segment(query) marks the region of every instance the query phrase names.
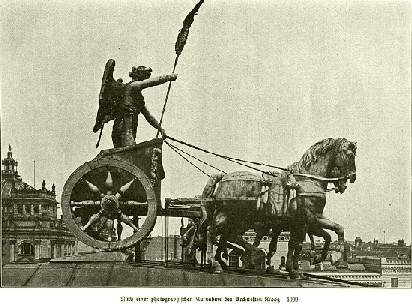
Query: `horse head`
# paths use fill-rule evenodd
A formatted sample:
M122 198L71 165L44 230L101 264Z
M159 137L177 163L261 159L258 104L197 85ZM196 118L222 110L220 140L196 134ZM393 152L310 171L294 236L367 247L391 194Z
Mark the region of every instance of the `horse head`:
M291 170L297 173L305 173L327 178L342 178L339 180L334 182L336 192L343 193L347 187L347 180L349 179L352 184L356 179L356 166L355 162L356 152L356 142L351 142L344 138L328 138L318 142L310 147L301 158L299 162L295 163L291 166Z
M347 182L349 178L350 183L354 183L356 180L356 165L355 161L356 155L356 142L352 142L347 140L343 138L339 145L337 147L336 154L334 162L331 166L331 172L330 170L331 177L343 177L334 183L336 192L342 193L346 190L347 186Z

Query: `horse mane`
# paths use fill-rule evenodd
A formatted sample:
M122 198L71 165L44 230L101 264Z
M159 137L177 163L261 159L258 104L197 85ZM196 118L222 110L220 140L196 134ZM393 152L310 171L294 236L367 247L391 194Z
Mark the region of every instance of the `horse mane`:
M306 169L312 165L317 162L320 157L325 156L328 152L333 151L337 152L341 148L343 143L347 142L347 138L326 138L316 143L309 148L303 155L299 161L294 163L287 168L296 173L302 172Z

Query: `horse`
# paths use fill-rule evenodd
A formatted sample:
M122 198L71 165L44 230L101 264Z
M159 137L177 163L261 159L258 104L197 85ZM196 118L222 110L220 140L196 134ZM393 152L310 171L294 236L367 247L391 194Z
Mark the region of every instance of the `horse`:
M342 226L326 218L323 214L323 210L326 203L326 192L328 183L332 182L335 186L335 192L343 193L347 187L347 179L352 183L356 181L356 167L355 163L356 149L356 143L343 138L327 138L312 145L303 155L301 159L288 167L288 171L276 174L288 178L292 174L296 181L295 187L297 196L289 201L286 211L283 215L266 216L256 206L256 201L248 201L244 199L259 198L262 188L262 176L246 171L215 175L210 178L202 193L202 197L215 197L216 205L209 228L211 238L217 247L215 258L224 269L225 264L221 256L227 254L227 243L233 243L243 248L251 260L251 264L258 263L262 254L256 245L251 245L242 238L242 234L257 222L269 223L271 227L287 222L291 235L288 248L287 269L293 275L298 269L298 262L303 242L309 227L316 234L321 234L324 228L337 232L339 242L344 242L344 230ZM289 188L287 181L283 187ZM219 243L216 242L219 235Z

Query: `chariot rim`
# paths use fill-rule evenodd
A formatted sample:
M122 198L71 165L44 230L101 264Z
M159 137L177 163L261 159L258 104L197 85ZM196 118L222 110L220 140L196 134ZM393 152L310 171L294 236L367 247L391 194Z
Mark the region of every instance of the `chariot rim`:
M65 224L77 239L90 246L99 249L107 251L125 249L133 246L137 244L149 235L155 225L157 210L157 199L151 182L142 170L136 166L118 158L109 157L99 159L90 161L85 163L76 169L69 177L64 185L61 202L63 217ZM117 167L135 176L141 184L146 192L147 206L147 214L144 222L137 232L126 238L118 241L104 241L98 240L90 236L80 229L73 218L71 206L71 197L73 190L77 183L85 175L91 171L106 166Z

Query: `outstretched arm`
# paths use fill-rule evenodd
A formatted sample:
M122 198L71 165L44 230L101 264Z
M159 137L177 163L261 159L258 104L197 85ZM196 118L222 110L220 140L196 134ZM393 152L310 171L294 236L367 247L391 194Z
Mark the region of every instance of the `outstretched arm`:
M170 81L174 81L178 78L176 74L171 74L169 75L164 75L152 78L147 79L142 81L135 81L129 84L132 88L136 88L137 89L142 90L146 88L156 86Z
M150 113L146 107L147 106L143 106L141 112L144 116L148 123L156 129L160 131L162 135L163 138L165 139L167 136L163 128L162 129L160 125L158 122Z

